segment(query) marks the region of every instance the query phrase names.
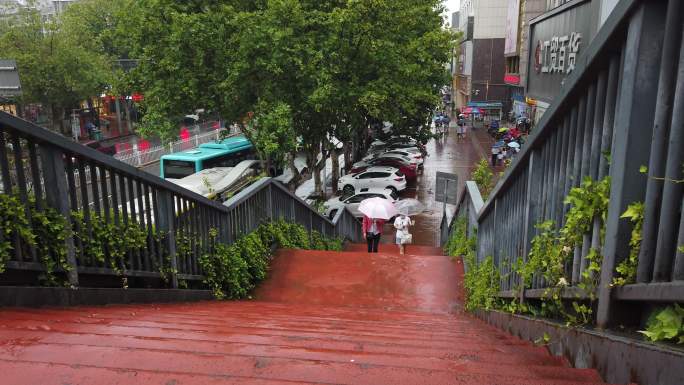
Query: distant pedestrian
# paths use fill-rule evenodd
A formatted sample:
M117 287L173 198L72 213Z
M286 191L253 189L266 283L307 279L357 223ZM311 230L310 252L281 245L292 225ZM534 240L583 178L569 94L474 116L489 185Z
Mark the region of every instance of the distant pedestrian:
M491 161L492 167L495 167L497 165L499 153L500 153L500 148L496 146L492 146L491 151Z
M377 253L380 239L382 234L382 230L385 223L384 219L371 218L364 215L362 225L362 230L364 238L367 242L368 248L368 253Z
M507 158L507 152L506 148L501 148L497 157L498 161L502 164Z

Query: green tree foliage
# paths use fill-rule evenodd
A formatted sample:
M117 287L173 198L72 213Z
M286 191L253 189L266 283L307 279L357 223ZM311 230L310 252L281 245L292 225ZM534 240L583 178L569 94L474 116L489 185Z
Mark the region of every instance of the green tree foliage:
M442 27L441 2L437 0L319 1L305 0L233 1L228 2L149 0L138 2L129 20L131 54L139 59L139 65L132 73L133 81L145 95L145 109L149 117L144 124L152 133L173 128L162 121L202 108L219 112L223 119L240 125L266 159L280 162L300 149L307 154L310 171L321 170L328 153L334 149L331 140L334 136L345 144L345 152L364 141L367 127L373 122L392 121L398 131L416 136L426 131L431 111L438 102L439 88L449 80L444 65L449 59L453 36ZM316 187L320 190L321 181L317 179Z
M16 59L22 85L23 95L18 99L22 103L41 103L50 109L52 125L57 129L64 129L63 121L72 108L78 107L79 103L101 93L111 81L111 65L107 58L82 43L87 37L71 35L65 32L60 21L44 20L35 8L24 7L14 16L0 19L0 50L2 57Z
M475 182L478 188L483 199L486 200L492 190L494 186L494 175L492 170L488 163L487 159L483 158L477 164L475 168L471 173L471 177Z
M351 152L364 147L369 127L390 120L396 133L409 135L424 141L429 137L430 114L439 102L439 90L449 79L444 63L449 61L456 37L444 27L441 15L443 8L440 0L376 0L372 1L264 0L260 1L81 0L54 21L44 22L37 12L27 10L2 27L0 51L18 60L25 89L24 102L39 102L53 107L55 119L61 122L69 108L105 90L121 93L141 92L146 96L140 107L143 115L139 133L167 138L175 137L178 119L199 109L219 114L224 121L239 125L256 146L263 159L282 164L288 160L297 179L293 161L295 153L302 151L307 155L309 170L321 171L330 152L339 153L335 143L343 142L346 159L351 160ZM126 73L116 64L130 59L137 65ZM318 172L314 172L317 191L323 186Z

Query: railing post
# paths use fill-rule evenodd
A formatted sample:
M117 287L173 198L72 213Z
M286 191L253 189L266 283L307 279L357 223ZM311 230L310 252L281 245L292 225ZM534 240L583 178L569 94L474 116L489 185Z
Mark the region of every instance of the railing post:
M539 208L542 202L540 201L542 184L542 173L543 165L540 158L541 152L537 149L533 149L530 154L528 163L527 184L527 196L524 211L523 238L523 252L521 257L525 262L531 247L531 242L535 234L535 228L537 220L539 216ZM524 299L525 286L523 281L521 284L520 301L522 303Z
M270 221L273 221L275 216L273 212L273 182L270 182L268 186L267 193L267 216Z
M171 282L173 289L178 288L178 264L176 251L175 228L175 213L172 194L166 190L160 190L157 195L158 199L157 206L160 210L159 217L158 231L162 234L166 234L165 240L169 256L171 271Z
M611 190L606 224L605 243L603 249L603 260L598 294L597 324L598 328L607 328L612 321L611 283L616 264L628 256L631 227L627 221L619 219L621 215L631 203L643 200L645 193L644 175L640 174L640 166L648 164L649 152L643 150L643 143L651 143L656 99L659 72L662 46L653 42L662 40L664 28L662 21L666 18L666 4L659 2L643 2L635 11L629 23L624 55L624 60L614 132L611 159Z
M64 154L56 148L46 144L40 146L41 161L44 180L45 185L49 191L46 195L46 200L48 205L56 210L62 215L71 223L71 210L69 202L69 193L65 173ZM65 240L67 254L66 259L69 269L67 276L70 285L74 288L79 286L78 268L75 253L73 235L70 231Z

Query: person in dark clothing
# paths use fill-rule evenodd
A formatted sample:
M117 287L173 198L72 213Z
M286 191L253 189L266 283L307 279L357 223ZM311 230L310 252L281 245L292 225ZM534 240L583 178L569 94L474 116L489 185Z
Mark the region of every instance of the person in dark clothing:
M367 216L363 216L362 229L363 235L367 242L368 246L368 252L377 253L380 239L382 234L382 230L386 220L381 219L371 218Z

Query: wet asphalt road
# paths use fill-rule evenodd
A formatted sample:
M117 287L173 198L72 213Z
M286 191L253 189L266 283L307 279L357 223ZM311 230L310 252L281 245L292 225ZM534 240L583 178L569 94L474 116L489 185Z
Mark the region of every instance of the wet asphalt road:
M465 139L457 139L455 132L451 132L443 138L431 140L427 145L428 156L424 164L423 174L418 177L417 181L401 194L402 198L415 198L426 204L426 212L414 217L415 225L411 231L413 235L413 243L417 245L436 246L439 242L443 203L435 201L435 187L436 175L437 171L457 174L459 194L463 191L465 181L469 180L470 174L476 163L483 158L488 159L489 149L492 143L491 139L484 129L480 128L473 131L469 129ZM394 243L394 229L389 223L383 231L382 243ZM447 205L447 211L450 217L456 206Z

